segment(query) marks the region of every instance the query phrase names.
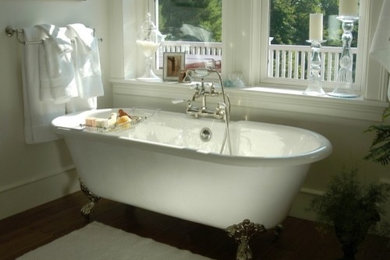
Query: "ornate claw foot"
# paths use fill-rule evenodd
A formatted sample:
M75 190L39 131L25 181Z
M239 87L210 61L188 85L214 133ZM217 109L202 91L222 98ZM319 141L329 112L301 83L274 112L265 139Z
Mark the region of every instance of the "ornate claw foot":
M80 187L82 192L87 196L90 201L90 202L85 205L81 208L81 214L88 219L89 219L91 213L95 204L100 200L100 197L91 192L85 185L80 179Z
M266 230L264 226L259 224L255 224L251 222L246 218L244 221L236 225L229 226L226 230L229 236L235 239L239 243L236 256L236 260L249 260L253 259L252 252L249 245L250 238L257 233L263 232Z
M278 240L279 239L282 232L284 228L282 224L277 225L274 229L274 241Z

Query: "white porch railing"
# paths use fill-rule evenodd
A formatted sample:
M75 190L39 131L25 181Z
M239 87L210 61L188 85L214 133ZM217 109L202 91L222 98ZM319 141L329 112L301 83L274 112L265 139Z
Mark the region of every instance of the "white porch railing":
M199 42L179 41L165 41L161 44L160 48L160 52L184 52L189 55L205 55L218 56L222 57L222 43L218 42Z
M307 80L309 75L309 71L311 60L311 51L310 46L294 45L280 45L270 44L268 50L268 78L284 79ZM218 42L212 42L208 43L202 42L171 41L164 41L160 47L160 61L162 61L162 52L182 52L186 53L187 57L199 61L211 59L218 60L222 60L222 43ZM337 80L339 65L339 59L342 49L341 47L321 47L322 59L321 75L323 81L333 82ZM357 48L352 48L353 59L356 63Z
M212 61L218 69L221 65L222 55L222 43L218 42L200 42L178 41L164 41L161 45L159 51L158 64L159 68L163 66L163 52L184 52L186 55L186 67L193 67L191 68L200 67L204 67L206 63Z
M311 62L311 50L310 46L294 45L269 45L268 60L268 76L272 78L304 80L308 79ZM333 82L337 80L339 67L339 60L342 49L341 47L321 47L321 60L322 64L321 69L321 76L323 81ZM357 48L352 48L351 50L353 57L353 59L356 63L356 58Z

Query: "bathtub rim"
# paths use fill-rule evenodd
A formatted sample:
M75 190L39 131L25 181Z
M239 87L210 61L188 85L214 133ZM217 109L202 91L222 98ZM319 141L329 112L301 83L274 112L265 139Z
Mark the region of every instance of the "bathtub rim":
M299 155L286 157L264 157L232 155L222 154L204 151L200 149L195 149L149 141L120 136L110 135L105 135L104 133L85 131L83 129L67 128L53 125L56 133L67 138L67 137L76 136L84 138L97 140L108 143L112 143L126 145L131 145L136 148L146 150L194 159L214 163L251 167L276 166L296 166L304 164L310 164L328 157L332 151L332 145L326 138L321 135L306 129L298 128L298 129L309 132L321 140L322 146L307 153L303 153Z

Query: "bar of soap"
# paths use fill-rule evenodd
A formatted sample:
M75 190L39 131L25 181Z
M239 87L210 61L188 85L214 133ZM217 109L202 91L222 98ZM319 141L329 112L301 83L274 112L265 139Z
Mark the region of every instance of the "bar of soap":
M92 117L87 117L85 120L85 126L94 127L96 126L96 118Z

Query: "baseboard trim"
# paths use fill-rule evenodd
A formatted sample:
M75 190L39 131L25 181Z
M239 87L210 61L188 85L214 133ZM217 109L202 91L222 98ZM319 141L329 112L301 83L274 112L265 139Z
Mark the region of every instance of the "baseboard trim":
M22 184L9 186L6 190L4 187L0 193L0 203L1 207L0 216L0 220L8 217L51 201L80 190L76 170L72 167L65 167L64 171L44 176L40 176Z
M16 183L0 187L0 194L14 189L21 188L22 186L29 185L33 184L33 183L41 181L45 179L50 178L68 171L75 169L75 167L72 163L71 165L65 166L51 172L42 174L39 175L26 181L27 180L20 181Z
M309 188L307 188L304 187L300 189L300 193L309 194L307 195L321 196L325 194L325 192L321 190Z

